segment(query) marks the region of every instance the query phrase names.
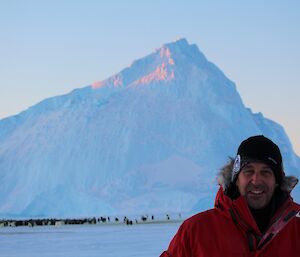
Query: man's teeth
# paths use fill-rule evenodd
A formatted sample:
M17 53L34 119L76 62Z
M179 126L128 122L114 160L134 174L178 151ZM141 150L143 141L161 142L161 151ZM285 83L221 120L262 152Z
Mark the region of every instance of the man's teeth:
M256 194L262 194L263 192L263 190L253 190L255 191L251 191L251 193Z

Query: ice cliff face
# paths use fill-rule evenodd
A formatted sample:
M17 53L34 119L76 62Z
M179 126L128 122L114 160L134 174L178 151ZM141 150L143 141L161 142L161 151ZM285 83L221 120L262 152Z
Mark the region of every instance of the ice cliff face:
M47 99L16 116L9 117L0 121L0 210L1 216L72 216L180 212L198 210L212 206L216 188L215 177L219 167L227 161L228 156L233 156L240 141L253 134L263 134L273 139L282 149L287 173L297 174L300 164L300 160L294 153L288 138L281 126L259 114L254 114L244 106L234 84L213 64L208 61L195 45L190 45L184 38L163 46L144 58L134 61L131 66L104 81L96 82L89 86L75 90L68 94ZM300 198L298 192L296 198Z

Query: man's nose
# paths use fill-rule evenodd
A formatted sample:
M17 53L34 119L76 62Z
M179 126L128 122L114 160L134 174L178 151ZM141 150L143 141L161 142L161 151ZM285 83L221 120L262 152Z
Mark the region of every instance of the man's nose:
M261 183L261 177L259 173L257 172L255 172L251 178L251 180L252 184L256 185Z

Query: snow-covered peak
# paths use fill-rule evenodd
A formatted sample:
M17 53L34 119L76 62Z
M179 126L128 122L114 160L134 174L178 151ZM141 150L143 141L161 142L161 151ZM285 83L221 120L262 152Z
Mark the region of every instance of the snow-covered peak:
M300 163L299 158L294 154L284 131L281 127L259 115L255 115L244 106L234 85L215 65L208 61L195 45L190 45L184 38L164 45L146 57L134 61L132 65L104 81L95 83L91 86L75 90L66 95L49 98L23 112L17 117L0 121L0 211L0 215L43 216L102 215L140 213L166 213L170 211L179 212L208 207L208 203L213 203L216 187L213 181L218 170L227 160L227 156L233 156L240 141L254 134L265 134L279 144L286 161L287 171L298 171Z
M161 48L157 50L161 53L165 53L167 57L175 59L183 64L182 61L187 59L192 63L202 64L208 62L206 58L203 54L198 48L195 44L189 44L187 40L185 38L181 38L177 40L176 41L164 44Z
M199 69L210 65L203 54L199 50L197 46L189 44L187 40L183 38L170 43L165 44L154 52L142 58L135 60L131 65L120 72L103 81L99 81L95 82L91 85L93 89L97 89L105 87L112 88L123 88L131 85L143 84L149 84L150 82L161 81L170 81L176 77L176 71L182 73L190 69L190 65L198 66Z
M170 64L174 64L174 60L172 57L178 58L180 56L184 55L189 52L191 47L188 42L185 38L184 38L176 40L176 41L164 44L164 45L155 51L159 54L162 59L167 59Z
M155 70L137 80L132 84L135 85L139 85L144 84L142 85L153 83L151 82L165 81L169 81L174 79L175 78L173 69L170 69L169 65L163 62L161 65L157 66Z
M114 88L120 88L125 87L130 85L147 84L157 81L168 81L174 78L174 67L175 63L174 58L179 59L189 47L189 45L186 39L181 39L171 43L165 44L161 47L152 53L144 57L134 61L131 65L120 72L105 80L101 81L97 81L91 84L93 89L97 89L105 87Z

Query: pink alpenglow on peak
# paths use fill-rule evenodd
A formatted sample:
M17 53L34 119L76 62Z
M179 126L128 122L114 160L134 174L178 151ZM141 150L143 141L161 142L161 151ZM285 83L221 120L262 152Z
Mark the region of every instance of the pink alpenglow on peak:
M96 89L102 87L105 83L105 81L96 81L91 84L91 85L93 89Z
M172 55L170 49L165 47L162 47L160 50L160 57L162 58L166 57L168 61L168 62L170 65L174 65L175 63L173 57L172 59Z
M143 84L150 84L151 82L158 81L169 81L174 79L175 78L174 71L173 69L170 69L170 67L164 63L161 64L161 65L157 67L154 71L150 73L145 76L141 77L141 78L134 82L134 85Z
M119 76L115 76L114 78L113 76L113 80L112 83L113 81L113 86L116 87L122 86L123 85L123 81L121 77Z
M171 57L171 53L169 48L162 47L160 50L160 57L165 57L163 56L170 58Z
M108 80L100 81L93 82L91 86L92 86L93 89L98 89L105 86L109 84L109 87L119 87L123 86L123 81L121 77L122 76L116 75L112 77Z

